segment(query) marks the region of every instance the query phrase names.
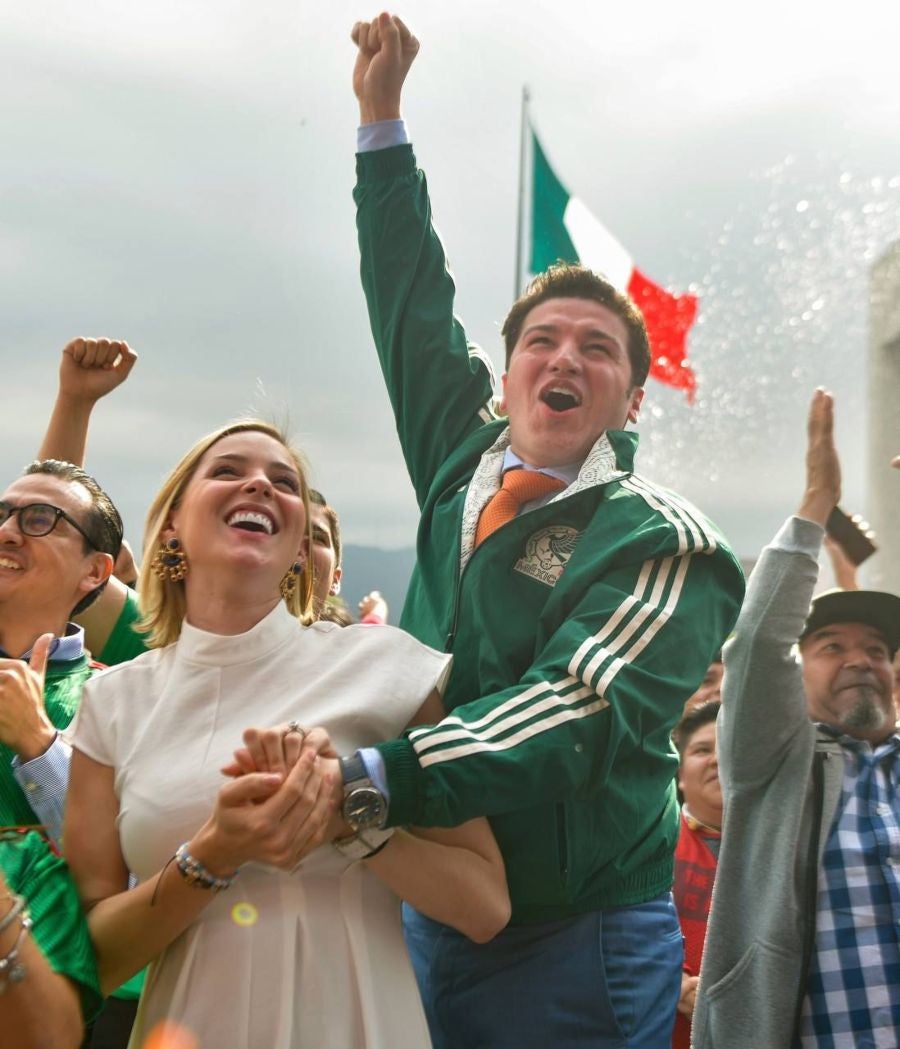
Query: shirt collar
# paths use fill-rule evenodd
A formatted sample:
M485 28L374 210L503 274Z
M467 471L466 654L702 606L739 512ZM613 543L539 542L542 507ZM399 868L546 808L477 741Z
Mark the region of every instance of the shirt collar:
M895 732L875 747L866 740L861 740L843 733L838 727L825 723L816 723L818 727L834 739L844 748L860 754L870 754L881 760L888 755L900 753L900 736Z
M682 813L686 822L691 830L695 831L699 830L705 835L721 837L721 827L717 828L703 822L698 819L690 812L686 803L682 805Z
M48 658L50 662L70 662L81 658L84 652L84 629L75 623L68 623L65 634L61 637L55 637L51 643ZM28 662L32 653L31 648L19 658ZM7 654L0 647L0 657L9 658Z
M568 487L577 479L583 462L579 462L555 467L534 467L524 462L511 448L506 448L503 464L503 472L520 467L525 469L543 473L562 481Z

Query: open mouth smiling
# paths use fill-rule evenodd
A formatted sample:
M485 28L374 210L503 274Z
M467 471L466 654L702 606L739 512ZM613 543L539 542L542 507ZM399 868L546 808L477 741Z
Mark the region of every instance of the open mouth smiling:
M560 386L551 386L542 392L540 396L541 401L549 407L553 412L562 413L581 406L581 397L576 391Z
M277 531L274 522L267 514L258 511L236 510L228 517L226 522L229 527L237 528L247 531L272 535Z

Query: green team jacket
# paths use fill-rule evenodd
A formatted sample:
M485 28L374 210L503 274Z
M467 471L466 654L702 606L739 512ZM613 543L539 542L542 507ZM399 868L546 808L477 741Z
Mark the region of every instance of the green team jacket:
M52 970L72 980L77 988L85 1021L90 1021L99 1010L102 1001L94 955L85 918L74 883L63 860L52 853L45 841L34 832L23 834L0 834L0 866L10 891L24 896L33 922L32 935Z
M44 689L44 702L48 717L56 729L63 730L68 726L77 710L85 682L96 670L96 666L91 664L84 655L77 659L69 661L49 662L47 666ZM28 826L39 825L40 821L28 802L12 771L13 751L4 744L0 744L0 826Z
M671 887L678 821L673 778L678 765L668 735L737 617L744 589L741 568L715 528L687 502L631 473L637 436L619 431L600 436L574 483L545 506L521 515L472 551L478 514L498 486L509 429L490 410L494 392L490 367L453 314L454 285L431 215L426 183L409 145L358 155L356 196L362 277L373 331L405 458L421 511L415 570L400 624L425 643L455 654L444 700L449 716L437 726L415 729L378 747L386 763L392 825L450 826L488 814L506 863L515 922L541 921L648 900Z

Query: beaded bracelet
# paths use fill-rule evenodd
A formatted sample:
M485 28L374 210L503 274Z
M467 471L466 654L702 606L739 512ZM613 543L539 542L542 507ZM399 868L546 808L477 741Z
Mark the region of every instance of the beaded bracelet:
M203 864L188 852L187 847L189 843L185 842L178 847L174 857L178 871L191 886L219 892L230 887L237 876L237 871L229 877L221 878L215 876L208 871Z
M23 896L15 894L9 894L1 898L12 900L12 906L0 921L0 934L8 928L25 907L25 901Z
M26 970L25 964L17 960L22 941L31 928L33 923L27 911L25 911L17 938L12 948L0 961L0 997L4 994L9 984L21 982L25 978Z

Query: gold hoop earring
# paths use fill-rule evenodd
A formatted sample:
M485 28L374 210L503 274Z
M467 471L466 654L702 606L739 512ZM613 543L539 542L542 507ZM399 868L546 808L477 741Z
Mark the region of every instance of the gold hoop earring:
M289 601L296 591L298 578L303 569L303 563L296 560L285 574L280 583L280 592L285 601Z
M189 570L189 563L178 539L173 536L165 542L161 542L151 563L151 570L159 579L175 582L182 581Z

